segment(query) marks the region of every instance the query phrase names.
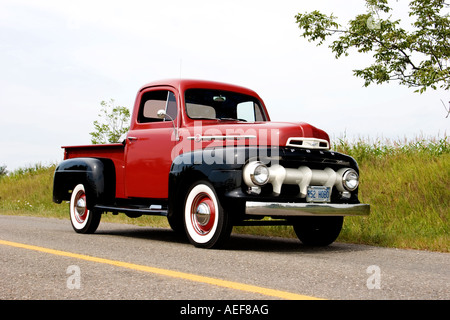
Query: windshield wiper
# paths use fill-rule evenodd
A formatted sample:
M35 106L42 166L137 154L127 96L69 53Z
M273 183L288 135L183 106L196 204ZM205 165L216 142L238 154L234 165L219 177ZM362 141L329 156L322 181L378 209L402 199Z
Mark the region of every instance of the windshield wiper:
M241 121L246 122L248 121L244 119L240 119L238 118L239 119L232 118L218 118L218 120L227 121Z

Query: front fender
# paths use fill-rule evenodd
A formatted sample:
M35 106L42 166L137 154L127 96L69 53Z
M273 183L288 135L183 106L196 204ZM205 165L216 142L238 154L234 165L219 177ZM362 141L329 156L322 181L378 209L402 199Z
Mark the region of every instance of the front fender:
M227 200L227 194L240 191L243 181L242 174L242 170L248 159L254 153L247 147L241 148L221 148L197 150L179 155L173 162L171 168L169 175L169 218L176 211L181 210L187 190L195 181L206 180L212 184L223 206L228 206L235 207L237 203Z
M278 148L263 148L243 146L231 146L229 147L223 147L200 149L184 153L178 156L173 160L169 176L169 196L174 192L179 184L187 177L192 177L196 179L206 179L211 182L217 191L222 190L229 191L240 187L242 182L242 169L249 159L262 161L266 163L270 162L272 157L278 156L279 152Z
M214 187L219 196L227 189L240 187L242 180L242 175L241 173L244 163L237 163L226 161L226 153L225 149L214 149L210 150L206 149L182 154L173 161L169 175L169 196L176 194L179 186L185 184L189 184L196 180L208 180ZM215 158L213 162L207 160Z

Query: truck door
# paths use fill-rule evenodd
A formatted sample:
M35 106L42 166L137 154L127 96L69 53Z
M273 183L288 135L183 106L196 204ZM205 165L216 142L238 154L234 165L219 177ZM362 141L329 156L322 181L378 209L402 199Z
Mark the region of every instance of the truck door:
M168 178L171 165L172 164L171 153L176 144L174 128L172 121L169 117L162 119L158 117L157 112L162 109L174 120L176 125L178 113L176 93L168 88L167 90L158 87L156 88L151 88L142 93L137 116L134 116L135 122L131 125L127 136L126 149L125 190L127 198L155 198L164 199L168 198Z

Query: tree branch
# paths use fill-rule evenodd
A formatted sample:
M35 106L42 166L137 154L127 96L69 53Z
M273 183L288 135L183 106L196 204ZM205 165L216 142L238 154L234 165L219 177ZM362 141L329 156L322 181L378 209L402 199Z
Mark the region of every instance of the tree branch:
M450 100L449 102L449 106L448 110L446 106L445 105L445 104L441 98L441 101L447 113L446 118L448 118L450 114Z

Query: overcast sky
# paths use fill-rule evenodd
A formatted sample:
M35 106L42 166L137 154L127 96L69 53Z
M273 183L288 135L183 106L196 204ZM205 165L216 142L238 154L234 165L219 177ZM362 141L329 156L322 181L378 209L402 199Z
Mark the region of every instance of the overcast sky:
M351 70L371 63L370 56L355 55L337 60L326 46L317 47L301 37L294 16L298 13L318 9L326 13L334 13L342 22L366 10L362 0L284 1L247 0L207 1L128 1L0 0L0 165L7 165L9 171L38 163L45 165L61 161L63 156L62 145L90 144L90 134L102 100L115 99L116 104L132 108L137 90L146 83L160 79L178 77L221 81L249 87L259 93L269 110L272 120L308 122L328 132L332 139L343 137L373 139L400 139L421 136L443 137L448 131L450 119L445 119L445 110L440 100L450 101L449 92L431 91L420 95L395 83L364 88L362 80L354 77Z

